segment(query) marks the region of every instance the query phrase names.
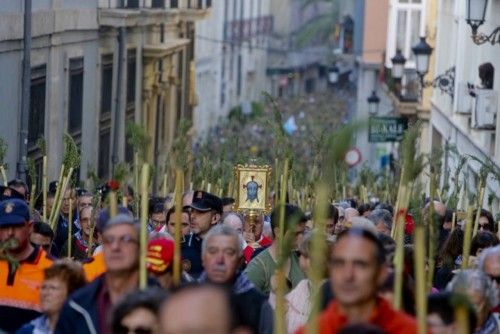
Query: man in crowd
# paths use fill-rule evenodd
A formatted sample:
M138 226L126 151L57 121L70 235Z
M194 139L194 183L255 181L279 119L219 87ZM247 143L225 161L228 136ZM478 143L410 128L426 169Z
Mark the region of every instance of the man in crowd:
M68 234L69 224L72 223L72 230L77 232L78 228L74 223L74 221L77 217L74 210L76 209L76 201L75 190L71 188L72 189L66 189L62 199L60 211L59 216L55 230L55 238L54 242L58 250L62 250L63 247L68 238ZM69 222L70 204L71 199L73 213L72 222ZM64 256L64 254L57 254L60 256Z
M230 289L232 308L237 325L246 328L251 328L254 333L273 333L272 321L273 317L272 309L267 301L267 297L260 293L248 279L245 274L237 272L242 260L242 249L238 233L232 227L225 225L218 225L210 230L203 240L202 257L205 270L201 276L200 281L226 286Z
M13 190L17 192L20 195L26 200L28 200L29 193L27 184L23 181L18 179L15 179L8 182L8 187Z
M259 254L263 250L271 245L273 241L269 238L263 235L264 220L264 216L260 214L253 217L246 216L244 220L244 229L243 236L247 245L244 250L244 256L247 263L254 257Z
M381 233L390 236L392 227L393 218L391 214L388 210L384 209L376 209L372 211L369 214L366 218L373 222L375 226L378 233Z
M246 269L245 272L250 281L264 294L268 295L274 287L272 285L273 278L277 266L280 230L279 225L279 207L276 207L271 214L271 222L274 239L273 244L251 260ZM292 238L292 246L285 267L286 269L287 283L292 290L301 280L305 278L305 274L301 271L298 258L294 251L299 243L305 231L306 218L301 210L296 206L290 204L286 204L285 209L285 229L284 233L285 239Z
M139 224L129 214L119 214L107 221L102 228L103 254L107 272L95 279L92 283L77 291L68 299L61 313L55 332L60 334L67 333L110 333L108 325L112 307L126 294L138 288L139 278Z
M19 186L10 186L17 183L16 180L13 180L9 182L7 186L0 185L0 201L7 199L14 198L25 200L26 200L27 186L26 188Z
M77 219L75 220L75 224L79 230L81 227L79 221L79 214L83 208L92 206L92 201L93 197L92 193L89 192L83 189L80 189L77 193L77 201L76 210L75 210L78 215Z
M42 222L35 222L33 225L33 230L30 236L30 241L33 245L38 246L42 248L49 254L51 254L51 250L53 246L54 233L49 224Z
M227 213L233 211L233 206L235 202L235 199L231 197L224 197L220 200L222 200L223 209L223 213Z
M319 333L336 333L345 326L352 323L370 323L379 327L389 334L404 333L416 333L416 323L414 319L403 313L395 310L384 300L377 296L379 287L385 280L387 273L387 266L385 260L385 253L382 243L372 232L358 227L354 227L339 233L336 242L330 247L330 258L329 268L331 287L335 296L335 300L331 302L326 310L322 312L319 318ZM298 333L305 333L304 328Z
M325 223L325 230L328 236L329 235L334 235L335 230L335 226L336 226L339 220L339 210L332 204L330 204L328 208L327 215Z
M33 224L30 220L29 208L24 200L18 199L8 199L0 202L0 242L6 249L5 257L0 257L0 331L13 332L22 325L40 315L39 291L43 280L43 271L52 265L52 261L43 249L32 245L29 238L33 228Z
M208 333L229 334L231 331L231 312L228 297L225 290L217 286L205 285L188 285L168 296L161 308L159 316L162 334L197 333Z
M201 244L204 237L212 227L219 223L222 212L222 202L220 198L212 194L202 191L196 191L193 195L192 202L190 206L191 210L191 229L192 233L186 240L184 247L182 247L183 269L196 278L200 275L203 270L201 259Z
M165 228L166 224L166 216L165 211L164 202L163 198L157 197L150 199L149 208L149 224L150 228L149 232L154 231L158 232Z
M89 251L89 247L92 248L90 254L92 254L95 247L95 238L93 238L92 245L89 245L90 240L91 228L91 220L93 208L90 206L86 206L82 208L79 214L79 220L81 229L75 233L73 235L71 240L72 244L71 249L71 257L79 261L83 261L89 257ZM61 257L68 256L68 241L66 241L65 245L64 245L60 255Z

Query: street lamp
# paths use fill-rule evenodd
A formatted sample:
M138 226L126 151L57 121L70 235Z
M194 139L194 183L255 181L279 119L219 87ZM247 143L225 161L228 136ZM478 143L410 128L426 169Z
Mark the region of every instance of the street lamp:
M406 59L402 53L400 49L397 49L396 54L392 59L391 57L391 61L393 65L391 73L392 77L397 80L401 80L403 76L404 66L406 62Z
M378 107L380 102L380 98L377 95L375 89L367 99L368 105L368 111L370 115L376 115L378 111Z
M340 71L336 64L332 64L334 65L329 69L329 82L333 84L336 84L338 81L339 77L339 73Z
M472 30L472 38L474 43L480 45L489 42L493 45L496 43L500 44L500 26L497 27L490 35L486 35L482 33L478 33L478 28L485 22L486 8L487 10L488 0L467 0L467 5L466 22L471 26Z
M476 35L478 27L484 24L486 11L488 0L467 0L467 13L466 22L470 25L472 29L473 35Z
M433 51L432 47L426 42L425 37L420 37L420 40L412 49L416 59L416 70L422 80L425 75L429 69L429 63L430 57Z

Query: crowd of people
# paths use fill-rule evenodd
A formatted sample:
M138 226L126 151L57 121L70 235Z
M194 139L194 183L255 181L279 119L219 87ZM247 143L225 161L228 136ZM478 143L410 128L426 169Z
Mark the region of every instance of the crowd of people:
M415 285L413 232L414 224L410 216L405 223L405 254L402 310L393 307L395 277L393 261L396 243L391 236L395 211L390 203L360 203L355 200L343 200L329 204L325 221L318 224L310 213L291 202L283 208L277 204L269 215L259 214L249 217L233 211L234 198L222 198L204 191L189 191L183 194L182 203L173 203L172 198L153 197L149 199L148 239L146 252L147 288L140 290L140 224L133 211L135 198L131 188L127 193L129 207L118 207L115 216L105 204L93 208L95 194L81 189L67 189L63 195L57 222L53 228L41 218L41 203L29 206L28 188L23 181L14 180L0 190L0 333L136 333L147 334L218 333L273 333L276 327L275 315L279 300L277 271L281 258L286 282L285 321L287 333L307 333L307 323L314 317L320 333L416 333ZM497 225L490 212L480 208L479 230L472 239L469 269L461 269L465 221L453 222L453 209L433 200L439 231L436 262L434 280L428 296L427 333L470 333L479 334L500 333L500 250ZM312 250L315 239L325 242L325 267L314 273L322 277L320 289L313 289ZM174 280L175 233L177 222L180 226L181 277L179 285ZM463 329L456 307L456 299L464 299L468 328ZM47 193L47 216L54 209L55 185ZM280 254L280 237L292 241L285 254ZM175 221L175 205L182 205L180 222ZM312 313L314 300L319 300L320 314ZM429 211L430 199L422 209L424 217ZM280 231L280 216L284 212L284 231Z

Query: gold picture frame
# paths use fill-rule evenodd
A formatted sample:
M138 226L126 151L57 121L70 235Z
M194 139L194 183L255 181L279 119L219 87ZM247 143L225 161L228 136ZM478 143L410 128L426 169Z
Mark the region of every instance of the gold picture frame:
M236 192L236 198L234 206L234 210L245 214L252 214L259 213L268 214L271 210L271 204L269 200L269 184L271 177L271 167L267 165L255 166L257 165L237 165L234 169L235 174Z

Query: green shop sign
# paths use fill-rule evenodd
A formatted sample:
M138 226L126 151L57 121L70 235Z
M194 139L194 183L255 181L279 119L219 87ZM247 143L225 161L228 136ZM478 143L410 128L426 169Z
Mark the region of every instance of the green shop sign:
M394 142L403 140L403 135L408 126L407 118L395 117L370 117L369 122L369 142L373 143L382 142Z

